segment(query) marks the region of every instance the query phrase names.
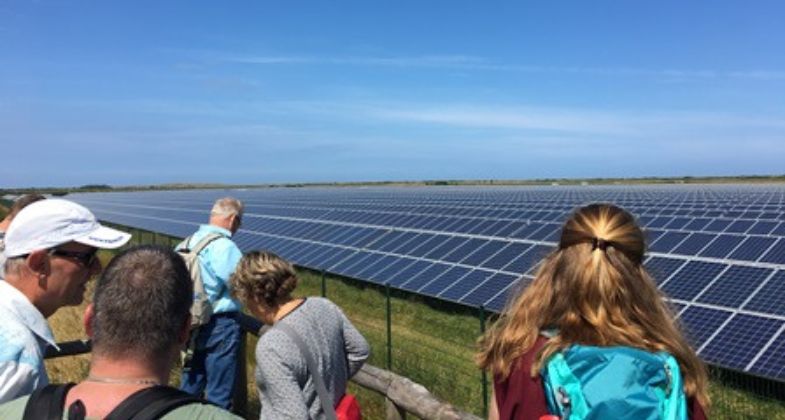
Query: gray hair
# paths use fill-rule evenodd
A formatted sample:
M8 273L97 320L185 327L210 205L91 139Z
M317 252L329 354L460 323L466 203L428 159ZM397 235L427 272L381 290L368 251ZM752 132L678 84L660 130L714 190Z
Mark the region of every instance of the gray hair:
M94 353L112 357L124 357L131 356L154 360L170 354L174 346L178 345L178 338L183 327L190 317L190 309L193 298L192 284L189 273L182 258L169 248L148 245L130 248L117 256L111 261L98 280L93 301L94 315L92 322Z
M213 206L211 212L212 215L219 215L228 216L236 214L241 217L243 213L244 209L243 203L239 200L235 198L231 197L223 197L225 198L218 199Z
M26 256L22 256L18 257L8 258L4 263L4 268L3 272L4 272L6 276L9 272L13 275L19 275L19 270L24 264L26 260Z

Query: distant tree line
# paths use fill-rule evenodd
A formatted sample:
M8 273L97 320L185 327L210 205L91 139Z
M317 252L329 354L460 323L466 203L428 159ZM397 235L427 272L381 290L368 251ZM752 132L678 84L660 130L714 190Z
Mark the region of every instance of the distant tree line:
M785 174L781 175L757 175L702 177L691 176L677 177L600 178L590 178L576 179L558 178L523 180L445 180L399 181L345 182L262 184L218 184L196 183L177 183L135 186L113 186L106 184L88 184L77 187L53 187L0 189L0 196L33 193L47 194L57 196L61 196L77 192L136 191L157 190L256 188L292 188L313 187L392 186L452 186L497 185L604 185L666 184L731 183L780 183L785 182Z

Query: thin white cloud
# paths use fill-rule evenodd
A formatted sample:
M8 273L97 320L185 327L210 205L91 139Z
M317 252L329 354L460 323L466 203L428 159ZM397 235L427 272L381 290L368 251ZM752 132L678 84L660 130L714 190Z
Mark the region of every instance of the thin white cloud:
M214 60L232 63L268 65L304 64L379 66L381 67L436 68L497 71L529 73L591 75L604 76L655 77L677 79L703 79L730 78L760 80L785 80L785 71L775 70L728 70L706 69L652 69L621 67L544 66L540 65L524 65L494 62L486 58L469 55L459 55L385 56L300 56L209 53L201 52L200 56Z
M754 71L734 71L727 74L732 77L747 79L772 80L785 80L785 71L774 71L756 70Z
M483 60L476 57L457 55L435 55L400 57L330 57L308 56L277 56L243 55L239 54L223 55L219 54L211 57L219 60L233 63L270 65L279 64L322 64L345 65L377 66L392 67L446 67L469 68L478 68L483 65Z
M733 130L749 133L765 132L781 134L785 132L785 117L776 115L766 116L756 116L719 112L683 111L648 111L604 110L531 106L457 105L452 103L434 104L408 103L354 103L289 102L276 104L277 108L304 115L333 119L355 121L365 124L395 124L405 127L420 127L428 125L448 129L504 130L513 132L530 133L537 131L578 134L599 134L632 138L649 138L658 134L665 135L670 138L680 139L680 134L693 133L716 133L722 136Z

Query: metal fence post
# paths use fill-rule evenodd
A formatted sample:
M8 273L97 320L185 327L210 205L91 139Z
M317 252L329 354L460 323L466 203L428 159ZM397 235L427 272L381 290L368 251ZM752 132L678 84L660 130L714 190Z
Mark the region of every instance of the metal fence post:
M321 293L322 297L326 297L326 278L325 271L323 268L321 271Z
M481 369L481 380L483 403L483 412L486 417L488 413L488 384L487 373L485 369ZM479 308L480 327L480 331L481 335L485 333L485 312L484 308L481 304Z
M248 397L247 384L247 364L246 360L247 344L247 333L243 330L240 337L240 346L238 354L238 363L236 364L235 391L233 396L232 411L239 415L245 415L247 411L247 401Z
M386 307L386 317L387 339L387 369L392 372L392 344L391 321L391 311L390 292L390 288L389 283L385 283Z

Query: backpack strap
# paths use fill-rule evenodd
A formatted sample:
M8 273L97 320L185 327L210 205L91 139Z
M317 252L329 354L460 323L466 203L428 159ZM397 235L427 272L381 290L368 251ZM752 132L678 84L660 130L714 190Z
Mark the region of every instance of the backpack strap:
M209 233L204 237L194 246L190 250L196 254L198 254L204 250L209 244L215 240L222 238L224 235L217 233ZM190 241L191 237L187 240Z
M184 251L191 252L197 255L203 251L211 242L226 236L216 232L211 232L202 238L195 246L191 247L189 245L193 236L191 234L175 247L175 251ZM196 291L199 293L205 293L202 285L202 290ZM205 268L213 275L212 270L208 267ZM217 296L223 296L223 289Z
M212 404L208 402L178 389L163 385L159 385L140 390L131 395L123 401L111 412L107 415L106 420L147 420L158 419L162 416L177 408L187 404L193 403Z
M329 395L313 356L299 334L289 325L279 322L274 325L277 327L289 337L295 344L305 359L319 397L325 416L328 420L336 420L336 412L333 404L332 399Z
M665 359L665 368L669 381L669 385L666 391L664 414L664 418L669 419L684 419L688 418L687 409L687 402L685 394L683 390L683 379L678 361L671 355L667 353L661 353Z
M49 384L36 390L29 398L25 407L23 416L23 420L61 420L63 415L64 405L67 393L76 383L67 383L65 384Z
M566 419L574 415L577 418L585 418L589 412L588 406L583 396L581 381L575 375L566 360L562 351L555 353L547 360L543 374L545 380L543 381L546 391L546 400L549 410L552 414L556 414Z

